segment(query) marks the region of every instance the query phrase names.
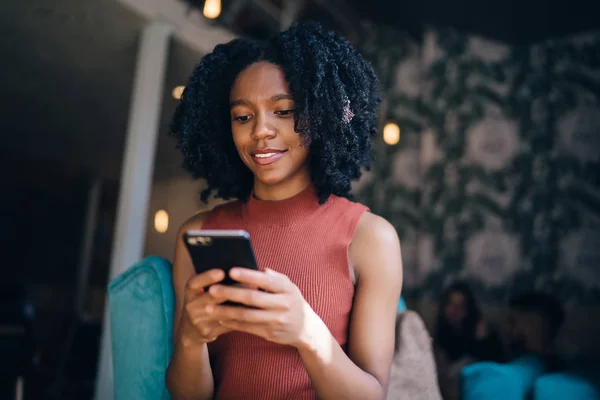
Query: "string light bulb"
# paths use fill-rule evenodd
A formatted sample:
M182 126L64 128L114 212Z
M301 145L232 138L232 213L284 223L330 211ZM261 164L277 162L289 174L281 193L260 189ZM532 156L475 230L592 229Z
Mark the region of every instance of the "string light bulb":
M385 143L389 145L395 145L399 142L400 138L400 128L397 124L392 122L388 122L384 127L383 132L383 138Z
M203 10L203 14L206 18L210 19L214 19L218 18L221 13L222 9L222 7L221 0L205 0L205 2Z
M185 88L184 86L178 86L174 88L172 92L172 97L177 100L180 100L183 94L183 92Z
M155 230L160 233L165 233L168 229L169 221L169 217L168 213L164 210L158 210L155 215L154 218L154 222Z

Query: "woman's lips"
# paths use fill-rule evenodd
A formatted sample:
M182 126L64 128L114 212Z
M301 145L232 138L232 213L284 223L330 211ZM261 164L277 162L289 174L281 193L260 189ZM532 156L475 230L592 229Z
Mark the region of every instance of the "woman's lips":
M278 151L272 150L274 151L258 152L253 154L253 159L257 164L262 165L267 165L271 164L280 159L284 155L286 151Z

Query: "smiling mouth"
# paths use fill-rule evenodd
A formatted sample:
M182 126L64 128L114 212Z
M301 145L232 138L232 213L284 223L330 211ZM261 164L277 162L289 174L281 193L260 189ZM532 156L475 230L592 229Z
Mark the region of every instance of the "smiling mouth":
M273 163L281 158L288 151L286 150L284 151L275 151L261 152L252 154L253 158L256 163L260 165L268 165Z

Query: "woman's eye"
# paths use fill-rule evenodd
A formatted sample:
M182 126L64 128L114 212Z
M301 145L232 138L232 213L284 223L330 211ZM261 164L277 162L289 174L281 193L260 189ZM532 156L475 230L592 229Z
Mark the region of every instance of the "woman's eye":
M276 111L275 114L285 116L293 114L294 110L292 109L290 110L288 110Z
M246 115L241 115L243 116L238 116L233 118L234 121L246 122L247 121L250 119L250 116Z

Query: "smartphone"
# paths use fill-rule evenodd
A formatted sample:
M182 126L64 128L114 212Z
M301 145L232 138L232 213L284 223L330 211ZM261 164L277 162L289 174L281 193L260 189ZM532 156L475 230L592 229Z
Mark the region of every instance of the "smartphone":
M226 274L226 278L219 284L228 285L234 285L238 283L229 277L229 272L231 268L236 267L248 268L258 270L256 259L251 243L249 233L243 230L191 230L184 233L184 241L193 263L196 273L202 273L214 268L222 269Z

